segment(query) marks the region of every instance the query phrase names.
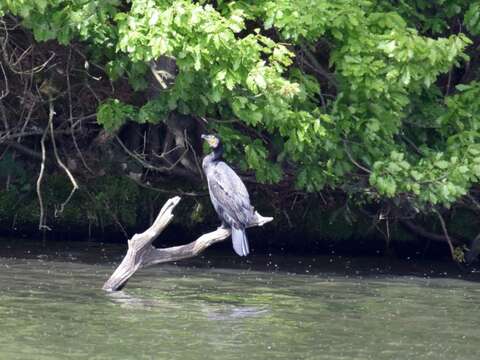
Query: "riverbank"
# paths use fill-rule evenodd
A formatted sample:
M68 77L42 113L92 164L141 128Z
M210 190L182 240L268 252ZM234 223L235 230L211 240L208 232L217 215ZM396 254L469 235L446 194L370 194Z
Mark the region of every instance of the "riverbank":
M61 240L118 243L122 244L135 233L141 232L149 227L164 202L170 197L181 193L182 200L176 209L174 221L161 236L161 241L166 245L176 245L190 241L204 233L216 228L220 224L214 212L205 188L186 184L181 188L173 183L160 184L161 188L148 187L126 176L102 176L85 181L64 206L61 212L61 207L71 189L71 184L65 176L52 174L46 179L43 189L45 223L50 230L38 231L40 211L37 193L30 187L12 187L0 193L0 235L10 237L54 241ZM330 197L328 203L322 201L322 196L298 196L298 201L290 201L289 206L277 196L257 187L252 187L251 196L258 212L275 218L274 222L264 227L249 230L248 235L252 243L252 250L261 253L330 254L365 255L411 258L450 258L447 242L420 236L395 219L391 221L378 219L368 213L365 208L355 208L346 204L343 199ZM457 214L447 220L451 237L473 238L474 230L473 225L468 226L468 214ZM427 225L430 233L441 231L438 224L427 218L418 217L418 227ZM229 249L229 244L220 244L220 248Z
M211 268L227 268L240 270L250 270L272 272L287 272L293 274L316 275L333 273L345 276L383 276L388 274L398 276L412 276L430 278L456 278L474 281L480 281L480 268L474 264L468 271L457 266L446 257L442 258L432 256L425 258L405 256L401 257L390 257L380 254L365 256L332 251L328 254L318 252L292 253L280 250L266 251L258 246L255 239L251 241L253 251L249 257L243 258L234 255L229 240L208 249L198 257L175 262L178 265L188 267ZM75 262L90 264L107 263L113 269L118 265L125 255L127 247L126 243L109 243L86 241L45 240L4 238L0 238L1 249L0 257L48 261ZM161 238L154 243L158 247L164 247L170 244L163 242ZM185 243L191 239L185 239Z

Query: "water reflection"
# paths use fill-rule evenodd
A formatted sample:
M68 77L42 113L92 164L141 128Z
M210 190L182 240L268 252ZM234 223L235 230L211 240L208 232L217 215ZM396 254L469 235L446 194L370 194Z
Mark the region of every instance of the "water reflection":
M223 309L208 307L203 307L202 310L206 315L207 319L212 320L220 321L229 320L234 320L262 316L266 315L269 311L265 309L254 307L238 307L229 305L224 307Z
M210 303L203 301L198 304L198 311L205 314L206 319L214 321L220 321L247 318L261 316L267 314L269 310L261 307L245 306L240 306L229 304L214 302ZM106 296L115 303L120 305L121 307L129 309L150 309L156 307L164 309L171 309L180 305L176 302L154 298L141 297L130 294L126 291L119 291L117 292L106 293Z
M113 302L118 304L125 308L134 309L149 308L154 307L158 307L162 306L162 301L155 299L142 298L135 296L131 295L124 291L120 291L116 292L109 292L105 295L113 301Z

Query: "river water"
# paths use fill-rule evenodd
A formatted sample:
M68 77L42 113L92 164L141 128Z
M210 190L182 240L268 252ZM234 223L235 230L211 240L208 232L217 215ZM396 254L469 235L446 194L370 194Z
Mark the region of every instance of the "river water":
M101 290L102 284L113 270L123 250L117 247L55 244L54 248L3 245L0 254L0 359L223 359L417 359L480 360L480 283L475 282L475 276L466 278L444 264L401 263L393 266L384 258L348 259L337 257L299 257L259 255L248 261L209 252L206 257L196 259L192 262L160 266L139 271L121 292L108 294Z

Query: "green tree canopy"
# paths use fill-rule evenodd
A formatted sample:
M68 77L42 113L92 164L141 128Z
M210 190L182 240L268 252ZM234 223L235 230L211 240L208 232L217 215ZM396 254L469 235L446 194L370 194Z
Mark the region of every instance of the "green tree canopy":
M131 104L115 99L106 100L98 109L97 122L113 132L129 121L153 124L163 122L171 111L208 119L208 125L224 138L229 158L238 161L244 169L254 170L258 181L265 183L291 182L292 186L312 193L328 187L341 189L352 196L369 200L392 198L407 201L419 208L437 204L448 206L465 196L480 179L480 86L478 69L480 22L480 2L463 0L405 0L401 1L369 0L190 1L182 0L2 0L0 7L2 12L19 16L38 41L55 39L63 45L78 39L90 47L89 58L105 66L112 81L127 76L132 87L138 91L146 90L150 63L163 57L174 59L178 70L173 84L142 104Z

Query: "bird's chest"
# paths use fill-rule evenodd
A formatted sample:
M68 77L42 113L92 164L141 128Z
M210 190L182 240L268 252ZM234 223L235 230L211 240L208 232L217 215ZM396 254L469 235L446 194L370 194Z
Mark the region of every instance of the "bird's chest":
M209 185L210 186L211 181L217 179L218 179L219 175L217 165L216 163L211 163L207 166L206 164L202 164L203 170L205 175L207 179L207 182Z
M205 175L206 178L209 191L210 197L212 196L212 187L214 180L217 176L215 168L217 167L213 164L209 164L208 166L203 166L203 171Z
M202 164L203 171L208 181L213 174L215 165L210 164L206 165L207 164Z

